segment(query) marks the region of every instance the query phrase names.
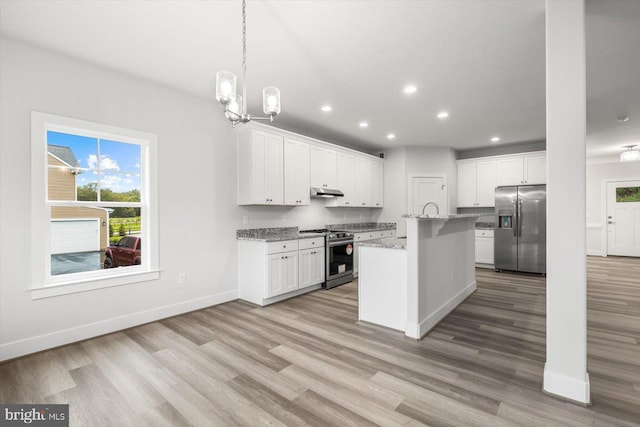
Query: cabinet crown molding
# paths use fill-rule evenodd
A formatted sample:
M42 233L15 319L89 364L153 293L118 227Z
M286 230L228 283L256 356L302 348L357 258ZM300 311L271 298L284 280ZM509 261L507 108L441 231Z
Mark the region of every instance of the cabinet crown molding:
M527 157L535 156L543 154L546 155L546 150L540 150L538 151L528 152L508 154L491 156L477 157L465 159L459 159L455 162L459 164L462 163L476 162L486 160L488 161L493 160L508 159L510 158Z

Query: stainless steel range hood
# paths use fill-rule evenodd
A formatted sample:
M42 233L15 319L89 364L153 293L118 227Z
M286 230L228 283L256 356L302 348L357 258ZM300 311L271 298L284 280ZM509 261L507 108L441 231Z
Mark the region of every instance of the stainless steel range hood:
M325 198L332 197L343 197L344 193L339 190L335 189L319 188L315 187L311 187L311 189L310 193L311 197Z

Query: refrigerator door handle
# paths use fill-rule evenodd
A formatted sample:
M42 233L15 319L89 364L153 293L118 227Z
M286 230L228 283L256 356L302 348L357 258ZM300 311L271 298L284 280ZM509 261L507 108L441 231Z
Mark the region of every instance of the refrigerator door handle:
M518 211L519 209L518 216L518 237L522 237L522 217L523 213L522 212L522 207L523 201L524 200L520 199L518 201Z
M513 225L512 223L513 231L513 236L515 237L519 236L518 235L519 217L517 205L517 199L513 199L512 201L513 205L513 210L515 218L514 217L515 221Z

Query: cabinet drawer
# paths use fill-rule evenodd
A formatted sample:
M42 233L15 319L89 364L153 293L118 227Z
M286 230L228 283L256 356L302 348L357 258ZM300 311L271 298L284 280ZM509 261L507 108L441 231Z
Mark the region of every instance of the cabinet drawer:
M358 233L354 234L354 240L355 242L360 241L364 241L369 239L368 235L370 234L368 233Z
M480 237L493 238L494 236L494 230L488 230L480 229L476 229L475 232L475 236L476 238Z
M290 240L286 241L267 242L267 254L272 254L281 252L294 251L298 251L298 240Z
M299 242L299 250L315 248L320 248L324 247L325 241L324 237L320 237L322 238L317 238L301 239L297 242Z
M379 237L377 238L386 238L395 237L396 231L394 230L385 230L377 232Z

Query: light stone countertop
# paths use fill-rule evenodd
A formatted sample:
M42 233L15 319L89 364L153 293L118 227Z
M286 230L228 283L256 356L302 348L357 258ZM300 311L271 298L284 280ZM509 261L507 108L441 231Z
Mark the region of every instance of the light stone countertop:
M381 248L394 249L406 250L406 238L387 238L383 239L377 239L359 242L354 243L358 246L367 247Z
M410 214L406 214L401 216L404 218L426 220L445 220L452 219L473 218L478 218L487 214L460 214L438 215L428 215Z
M237 240L246 240L270 242L324 237L327 233L301 233L298 227L274 227L270 228L241 229L236 231ZM342 231L354 233L373 231L396 230L396 223L377 223L370 222L366 223L334 224L323 227L335 231Z
M237 230L237 240L246 240L270 242L292 240L316 238L320 237L324 238L325 233L300 233L297 227L280 227L278 228L262 228Z
M392 222L390 223L384 222L380 223L368 222L366 223L335 224L326 226L329 230L342 231L354 233L359 233L364 232L375 231L396 230L396 223Z

